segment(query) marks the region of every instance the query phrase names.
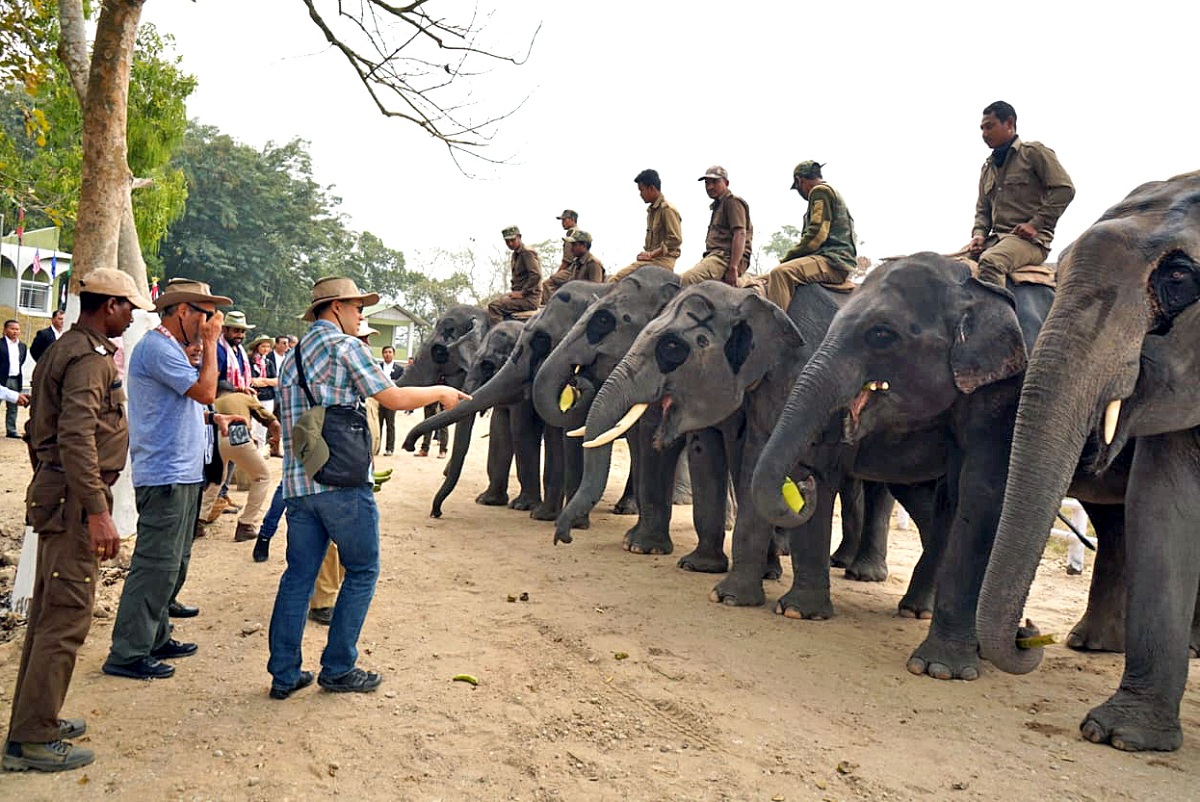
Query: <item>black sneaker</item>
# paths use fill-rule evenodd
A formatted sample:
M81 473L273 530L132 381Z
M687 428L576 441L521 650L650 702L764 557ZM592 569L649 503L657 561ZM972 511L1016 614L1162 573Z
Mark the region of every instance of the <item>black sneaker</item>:
M297 681L289 688L272 685L269 693L270 699L281 700L287 699L291 694L312 684L314 680L314 674L310 671L301 671Z
M269 557L270 538L265 538L260 535L257 538L252 554L254 562L259 563L267 561Z
M49 743L7 743L2 760L3 769L7 771L23 771L32 770L46 772L55 772L75 769L91 764L94 760L94 753L88 749L57 740Z
M317 623L327 626L331 624L333 613L333 607L310 608L308 618Z
M197 652L198 648L196 643L181 642L172 638L167 641L164 645L152 651L150 657L160 660L176 659L193 655Z
M328 678L323 672L317 679L318 685L328 692L343 693L350 692L363 693L374 692L382 682L381 674L374 672L367 672L357 667L346 673L336 678Z
M147 655L131 663L114 663L110 660L105 662L102 668L103 673L114 676L146 680L167 678L172 676L175 672L174 667Z

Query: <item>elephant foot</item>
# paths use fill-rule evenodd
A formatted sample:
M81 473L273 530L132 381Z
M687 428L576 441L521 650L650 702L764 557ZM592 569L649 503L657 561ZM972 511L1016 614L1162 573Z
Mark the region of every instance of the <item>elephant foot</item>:
M1076 624L1067 637L1066 644L1072 650L1122 653L1125 648L1125 627L1123 617L1099 614L1089 612Z
M613 512L618 515L636 515L640 512L635 495L627 495L619 499L614 506Z
M974 642L968 643L946 641L931 633L909 658L906 667L909 672L916 675L927 675L937 679L947 680L951 679L972 680L979 679L981 663L978 653L978 644Z
M830 563L831 567L844 569L851 566L857 553L858 544L853 544L852 548L844 540L843 543L830 557Z
M1195 659L1200 658L1200 621L1193 628L1189 643L1189 659Z
M781 561L778 555L772 554L768 556L766 565L764 569L763 576L763 580L779 580L783 574Z
M933 602L932 593L914 592L910 590L901 600L898 606L898 615L903 618L923 620L931 620L933 616Z
M626 533L623 544L624 549L634 554L647 555L670 555L673 550L673 544L668 533L652 533L643 531L636 526Z
M689 505L693 504L693 496L690 489L681 489L677 488L673 493L672 500L672 505Z
M1182 745L1182 731L1177 714L1161 701L1149 695L1121 689L1102 705L1091 710L1080 725L1082 736L1093 743L1107 743L1122 751L1175 751Z
M827 589L813 590L799 590L793 587L777 601L774 612L787 618L809 620L828 620L834 616L834 609Z
M522 511L529 511L541 503L541 499L539 495L530 495L522 493L507 504L510 509Z
M765 595L761 581L752 580L741 576L731 575L717 584L710 593L709 597L711 601L731 606L760 606L765 604Z
M477 504L487 506L504 506L510 501L506 491L495 491L489 489L476 497L475 502Z
M586 530L590 529L590 516L586 515L573 521L571 525L572 529Z
M854 581L869 582L881 582L886 580L888 576L888 569L885 561L877 559L858 559L845 568L845 577Z
M678 567L684 570L703 573L725 573L728 569L728 560L724 552L702 552L699 548L679 559Z
M531 509L530 516L532 519L542 521L554 521L557 519L559 510L557 504L552 504L544 500L540 503Z

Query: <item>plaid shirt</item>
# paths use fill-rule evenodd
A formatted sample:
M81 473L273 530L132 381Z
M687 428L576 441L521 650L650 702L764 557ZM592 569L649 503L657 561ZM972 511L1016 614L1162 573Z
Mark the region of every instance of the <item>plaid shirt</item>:
M291 446L292 428L300 416L312 406L299 384L295 361L295 352L302 349L306 380L314 398L323 406L340 404L353 406L393 385L373 358L367 346L354 337L344 334L332 322L317 320L301 339L297 347L287 354L280 369L276 413L281 421L283 432L283 498L292 498L332 491L340 488L317 483L306 474L300 461L294 458Z

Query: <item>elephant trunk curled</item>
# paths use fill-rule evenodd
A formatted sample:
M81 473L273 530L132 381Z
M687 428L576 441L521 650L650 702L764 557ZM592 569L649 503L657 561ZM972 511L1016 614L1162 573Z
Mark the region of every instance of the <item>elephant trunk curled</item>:
M422 421L411 429L405 439L403 446L404 450L413 451L417 440L425 434L455 423L500 404L514 403L519 400L525 385L523 378L523 369L511 361L507 361L498 373L475 392L470 400L463 401L451 410L446 410Z

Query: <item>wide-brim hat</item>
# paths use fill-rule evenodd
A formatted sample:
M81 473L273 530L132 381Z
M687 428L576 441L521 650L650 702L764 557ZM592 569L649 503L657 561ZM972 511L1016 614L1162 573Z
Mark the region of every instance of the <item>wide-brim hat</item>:
M353 280L348 278L332 276L319 279L312 287L311 304L302 316L303 320L311 322L315 320L315 309L320 305L334 301L361 300L365 306L377 303L380 296L376 293L362 293Z
M225 317L223 323L223 327L237 329L248 330L256 328L256 326L248 323L244 312L238 311L231 311Z
M377 329L372 328L368 323L365 317L360 322L359 328L355 336L360 338L367 337L380 333Z
M136 307L146 311L154 310L154 303L140 293L132 277L121 270L110 268L95 268L79 281L80 291L113 297L124 298Z
M230 306L233 302L231 298L212 294L209 284L188 278L178 277L169 280L158 296L154 301L155 310L161 310L165 307L182 303L210 303L216 306Z
M274 337L266 334L261 334L254 339L246 346L247 352L253 352L257 345L265 342L273 344L274 342Z

